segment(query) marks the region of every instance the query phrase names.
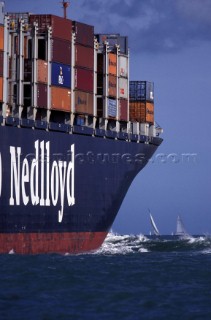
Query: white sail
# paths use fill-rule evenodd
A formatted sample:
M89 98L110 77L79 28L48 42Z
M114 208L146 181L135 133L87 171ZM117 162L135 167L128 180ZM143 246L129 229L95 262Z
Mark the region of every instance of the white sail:
M179 215L177 218L176 232L175 235L180 236L187 236L189 235L186 230L183 223L181 218L180 217Z
M153 228L153 231L155 235L160 235L159 231L151 214L150 212L150 218L151 224Z

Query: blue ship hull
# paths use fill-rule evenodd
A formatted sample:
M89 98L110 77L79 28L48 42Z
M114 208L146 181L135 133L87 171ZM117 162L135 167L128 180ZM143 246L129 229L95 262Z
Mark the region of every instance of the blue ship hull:
M81 132L81 134L50 131L4 125L0 127L0 253L6 253L12 250L18 253L71 252L83 252L97 249L103 242L118 212L124 198L135 176L142 170L158 147L162 140L158 138L147 143L102 137Z

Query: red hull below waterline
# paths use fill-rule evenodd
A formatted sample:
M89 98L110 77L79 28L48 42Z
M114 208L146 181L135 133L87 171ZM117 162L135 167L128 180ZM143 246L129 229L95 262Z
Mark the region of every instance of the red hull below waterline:
M20 233L0 234L0 253L32 254L55 253L64 254L68 253L73 254L88 252L96 250L100 247L104 240L108 232L74 232L72 233L64 232L62 233Z

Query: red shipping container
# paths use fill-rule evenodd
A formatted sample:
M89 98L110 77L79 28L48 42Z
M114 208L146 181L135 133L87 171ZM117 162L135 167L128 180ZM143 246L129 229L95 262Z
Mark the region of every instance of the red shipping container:
M3 77L0 77L0 101L3 101Z
M2 51L0 51L0 76L3 76L3 60L4 52Z
M108 79L108 96L115 97L117 96L117 77L109 74Z
M37 107L42 108L47 108L47 85L42 83L38 83L37 86Z
M75 112L80 113L86 114L93 115L93 93L89 93L80 91L75 91Z
M128 121L128 100L124 99L120 99L119 102L119 119L123 121Z
M76 35L76 43L79 43L86 46L94 47L94 28L93 26L82 23L75 21L73 21L73 29Z
M75 68L75 89L87 92L93 92L94 85L93 84L93 80L94 74L92 70L88 70L80 68Z
M75 49L75 65L78 67L82 67L93 70L94 68L94 48L88 47L86 47L82 45L76 44Z
M71 90L69 89L57 87L52 86L51 89L51 109L62 111L70 112L71 110Z
M29 20L29 24L33 25L34 21L38 23L39 32L43 32L47 31L47 27L50 26L52 27L52 37L55 38L60 38L69 41L71 41L72 37L72 21L68 19L66 19L53 15L48 15L42 14L44 15L30 15Z
M52 61L55 62L63 63L64 64L71 65L71 42L57 38L53 38L51 42Z

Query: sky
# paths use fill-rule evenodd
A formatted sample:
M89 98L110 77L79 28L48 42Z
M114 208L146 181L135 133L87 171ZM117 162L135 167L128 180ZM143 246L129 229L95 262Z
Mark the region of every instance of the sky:
M209 137L211 130L211 13L211 0L71 0L68 12L68 18L95 26L95 33L119 33L124 36L128 36L130 52L130 80L146 80L154 82L155 90L155 120L164 130L162 137L164 141L147 165L138 175L133 182L123 202L112 228L114 232L122 234L150 234L149 208L161 234L170 234L175 231L177 214L181 216L188 232L192 234L211 234L211 142ZM62 15L61 3L57 0L5 0L5 11L43 13Z

